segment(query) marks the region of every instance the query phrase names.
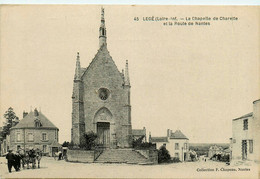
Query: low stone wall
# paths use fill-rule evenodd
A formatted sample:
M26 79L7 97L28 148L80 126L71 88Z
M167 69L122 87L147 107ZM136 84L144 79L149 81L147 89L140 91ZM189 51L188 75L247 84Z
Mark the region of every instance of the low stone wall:
M102 153L102 151L100 150L93 151L95 150L88 151L84 150L69 150L68 148L67 152L67 156L66 161L71 162L76 162L89 163L93 163ZM147 159L146 161L151 164L158 164L158 151L156 150L134 150L139 153ZM136 159L137 161L139 160L137 159ZM133 160L132 162L134 162Z
M140 150L134 150L138 152L146 158L148 159L149 157L149 150L142 150L138 149Z
M158 151L156 150L135 150L138 152L146 158L148 159L148 161L154 164L158 164Z
M158 164L158 150L149 150L149 158L150 162L152 162L154 164Z
M72 162L79 162L90 163L94 162L95 153L94 151L78 150L68 150L67 153L67 161Z

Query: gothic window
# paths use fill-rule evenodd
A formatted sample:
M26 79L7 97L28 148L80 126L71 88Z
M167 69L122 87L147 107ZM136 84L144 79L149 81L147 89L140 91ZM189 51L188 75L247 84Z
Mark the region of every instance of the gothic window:
M96 121L100 121L98 122L105 121L110 121L112 119L112 115L111 112L106 108L104 107L100 109L96 112L94 119Z
M248 119L245 119L243 122L243 130L248 130Z
M175 143L175 150L179 150L179 143Z
M109 94L109 90L105 88L100 88L98 91L99 98L102 100L106 100L108 98Z

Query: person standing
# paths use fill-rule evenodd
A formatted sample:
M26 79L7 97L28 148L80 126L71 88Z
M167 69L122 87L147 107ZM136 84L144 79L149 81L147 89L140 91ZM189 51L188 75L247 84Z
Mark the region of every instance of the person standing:
M19 153L19 151L18 151L14 154L15 156L15 161L14 166L17 172L18 170L19 172L21 165L21 157Z
M8 150L8 155L7 153L6 157L8 164L8 170L10 174L13 166L16 167L14 165L15 161L15 157L13 153L12 154L12 150Z
M62 156L62 152L60 150L58 153L58 160L61 160Z

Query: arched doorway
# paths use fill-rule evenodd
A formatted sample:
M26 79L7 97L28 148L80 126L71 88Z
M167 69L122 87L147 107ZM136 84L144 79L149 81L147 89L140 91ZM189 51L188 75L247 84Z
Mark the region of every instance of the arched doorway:
M99 147L109 148L110 146L110 123L108 122L97 122L97 142Z
M113 125L113 117L112 114L107 108L103 107L96 112L94 119L96 125L97 139L97 144L99 147L106 148L110 148L111 136L111 131L113 134L113 126L111 127L111 121Z

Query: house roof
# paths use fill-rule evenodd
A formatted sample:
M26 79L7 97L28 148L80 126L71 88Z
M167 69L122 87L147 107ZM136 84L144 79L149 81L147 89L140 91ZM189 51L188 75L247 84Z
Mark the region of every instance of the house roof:
M210 146L209 150L220 150L224 149L220 146L215 145L211 146Z
M56 141L55 139L50 146L53 147L61 147L63 146Z
M224 150L224 151L228 153L232 151L228 148Z
M260 100L260 99L253 101L253 103L259 102Z
M188 139L180 130L177 130L173 133L171 133L170 138L171 139Z
M40 128L47 128L58 129L49 119L40 112L38 112L38 116L35 116L34 112L31 111L31 112L24 117L17 125L11 128L11 129L28 128L35 128L35 119L39 119L42 125Z
M132 135L135 136L139 136L146 135L146 133L145 129L132 129Z
M253 116L253 112L246 114L240 117L233 119L233 121L245 118L252 117Z
M82 77L87 73L89 72L92 67L96 62L96 61L104 59L104 54L106 54L108 58L108 60L109 58L114 65L115 65L118 72L122 78L123 78L120 71L118 69L114 61L110 55L108 49L107 50L107 45L103 44L99 49L95 56L90 63L88 67L83 69L82 67L82 70L85 70L81 72L81 77Z
M166 137L151 137L151 141L152 143L155 142L168 142L168 138Z

